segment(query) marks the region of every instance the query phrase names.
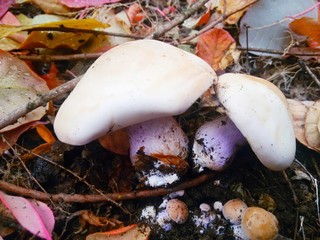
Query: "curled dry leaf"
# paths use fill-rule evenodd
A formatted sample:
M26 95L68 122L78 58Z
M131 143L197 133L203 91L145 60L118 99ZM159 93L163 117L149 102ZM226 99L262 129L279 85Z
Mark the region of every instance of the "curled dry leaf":
M313 104L313 105L309 107L307 113L306 112L305 127L305 136L308 143L311 147L320 151L320 99Z
M221 13L226 15L236 11L242 8L251 3L255 2L255 0L220 0L219 3L217 10ZM246 10L246 9L243 10L238 12L228 17L225 21L228 24L236 24L242 16Z
M320 99L316 102L310 101L300 101L292 99L287 99L287 100L293 119L295 135L298 141L302 144L311 149L320 152L320 147L316 145L318 145L319 141L319 124L317 125L316 121L317 117L319 120L319 112ZM308 114L308 119L306 118ZM308 126L306 125L308 121Z
M196 55L203 59L209 64L210 64L215 71L224 69L234 62L233 61L238 59L240 53L235 49L236 45L235 41L229 33L223 29L219 29L215 28L201 35L198 40L196 48Z

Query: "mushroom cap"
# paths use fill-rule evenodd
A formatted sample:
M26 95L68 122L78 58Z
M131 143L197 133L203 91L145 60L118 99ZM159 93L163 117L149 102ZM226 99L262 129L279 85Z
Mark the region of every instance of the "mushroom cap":
M177 222L175 223L181 224L185 223L187 220L189 215L189 211L187 205L182 201L178 199L172 199L170 200L169 200L166 206L166 210L168 213L168 214L172 221Z
M270 169L275 171L282 170L290 166L293 161L295 156L296 146L294 130L292 118L285 98L281 91L273 84L263 79L243 74L236 74L228 73L220 76L215 87L218 99L226 110L227 114L247 140L253 150L263 165Z
M244 212L243 217L241 223L241 227L244 235L249 239L254 240L268 240L275 239L278 233L279 227L277 218L271 213L259 207L250 207Z
M239 199L231 199L224 204L222 211L224 218L230 221L230 223L235 224L240 224L241 222L242 217L247 207L246 203Z
M210 65L200 58L183 50L162 42L154 40L138 40L119 45L111 49L98 58L91 66L75 88L61 106L56 116L54 127L55 133L60 141L73 145L83 145L103 135L108 132L113 131L145 121L166 116L179 115L185 111L211 86L216 75Z

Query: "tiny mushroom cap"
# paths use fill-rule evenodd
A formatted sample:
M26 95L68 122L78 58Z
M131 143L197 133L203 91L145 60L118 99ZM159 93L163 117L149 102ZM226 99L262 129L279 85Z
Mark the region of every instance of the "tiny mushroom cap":
M245 212L242 219L241 224L241 228L244 235L247 239L254 240L271 240L276 238L278 234L279 226L277 218L271 213L259 207L249 207Z
M166 209L167 212L172 221L177 222L175 223L181 224L185 223L187 220L189 215L189 211L187 205L182 201L178 199L172 199L167 202Z
M160 41L144 39L125 43L112 48L97 59L84 75L78 84L61 106L56 116L54 127L55 133L60 141L73 145L83 145L109 132L149 120L167 116L179 115L184 112L212 85L216 75L212 68L203 60L195 55Z
M236 74L228 73L220 76L216 84L215 88L218 100L223 105L226 110L227 114L247 140L253 150L263 165L272 170L278 171L286 168L291 165L295 157L296 145L293 123L291 114L290 114L286 100L282 92L273 84L263 79L243 74Z
M241 222L242 217L247 208L247 205L242 200L238 199L231 199L224 204L222 211L224 218L230 221L230 223L235 224L240 224Z

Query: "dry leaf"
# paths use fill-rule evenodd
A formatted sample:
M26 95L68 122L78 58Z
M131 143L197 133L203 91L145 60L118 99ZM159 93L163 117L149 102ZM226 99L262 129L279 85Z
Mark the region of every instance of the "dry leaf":
M147 240L150 234L151 230L149 226L141 224L134 224L132 225L131 225L114 230L106 232L99 232L92 234L88 235L85 240Z
M60 0L31 0L31 2L32 2L40 7L45 13L52 14L64 13L68 13L72 10L71 9L61 3L60 4Z
M308 143L311 147L319 151L320 151L320 99L313 104L313 105L309 107L306 114L305 125L305 136Z
M132 24L136 24L142 21L146 16L145 12L143 12L143 10L140 5L141 4L135 3L131 5L126 12L130 21Z
M26 63L8 53L9 52L0 51L0 98L0 118L3 118L20 107L25 105L29 102L33 100L40 95L45 93L49 90L44 80L38 76L28 67ZM18 120L15 124L8 126L0 130L2 132L10 130L22 124L33 121L38 120L44 115L46 111L45 107L39 107Z
M103 217L99 216L96 216L93 212L85 210L86 211L82 211L82 213L80 216L81 226L79 230L77 231L79 232L83 231L88 224L89 226L90 227L98 227L100 231L107 231L120 228L124 226L122 222L116 219L112 218Z
M319 46L320 44L320 23L316 20L312 18L308 17L304 17L302 18L293 20L289 25L290 29L295 33L299 35L302 35L307 37L310 38L311 41L314 41L318 43Z
M54 137L49 129L43 124L42 125L38 125L36 126L36 130L40 137L47 143L54 143L56 141L55 137Z
M236 45L235 41L230 34L226 31L222 29L217 29L215 28L199 36L197 43L196 50L196 55L203 59L209 64L210 64L215 71L224 69L228 66L235 60L233 55L236 51Z
M104 4L108 4L120 2L122 0L80 0L82 1L76 0L59 0L59 2L71 8L82 8L92 6L99 6Z
M126 130L125 129L122 129L115 131L105 135L99 138L99 143L106 149L107 149L112 152L122 155L127 155L129 152L129 147L130 147L128 134Z
M221 13L227 15L240 9L251 3L252 3L256 0L220 0L217 10ZM226 23L231 24L236 24L248 8L245 8L247 9L238 12L228 17L225 21Z

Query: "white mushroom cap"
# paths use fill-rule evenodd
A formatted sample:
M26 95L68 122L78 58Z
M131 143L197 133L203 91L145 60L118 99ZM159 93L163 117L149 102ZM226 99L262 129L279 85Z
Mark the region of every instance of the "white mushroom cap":
M149 120L166 116L171 116L180 114L187 110L212 84L216 76L210 65L200 58L183 50L162 42L154 40L138 40L125 43L113 48L105 53L95 61L59 109L54 124L55 133L60 141L74 145L83 145L109 132Z
M247 208L247 207L246 203L239 199L231 199L224 204L222 211L224 218L230 221L230 223L235 224L240 224L244 213Z
M249 207L245 212L242 219L241 224L241 228L244 235L245 239L256 240L271 240L276 238L278 234L279 226L277 218L271 213L259 207Z
M288 109L287 103L285 98L281 91L273 84L263 79L243 74L236 74L228 73L220 76L216 85L216 91L218 99L227 111L228 115L247 140L260 161L268 168L275 171L284 169L291 165L295 157L296 145L293 124L291 115Z

